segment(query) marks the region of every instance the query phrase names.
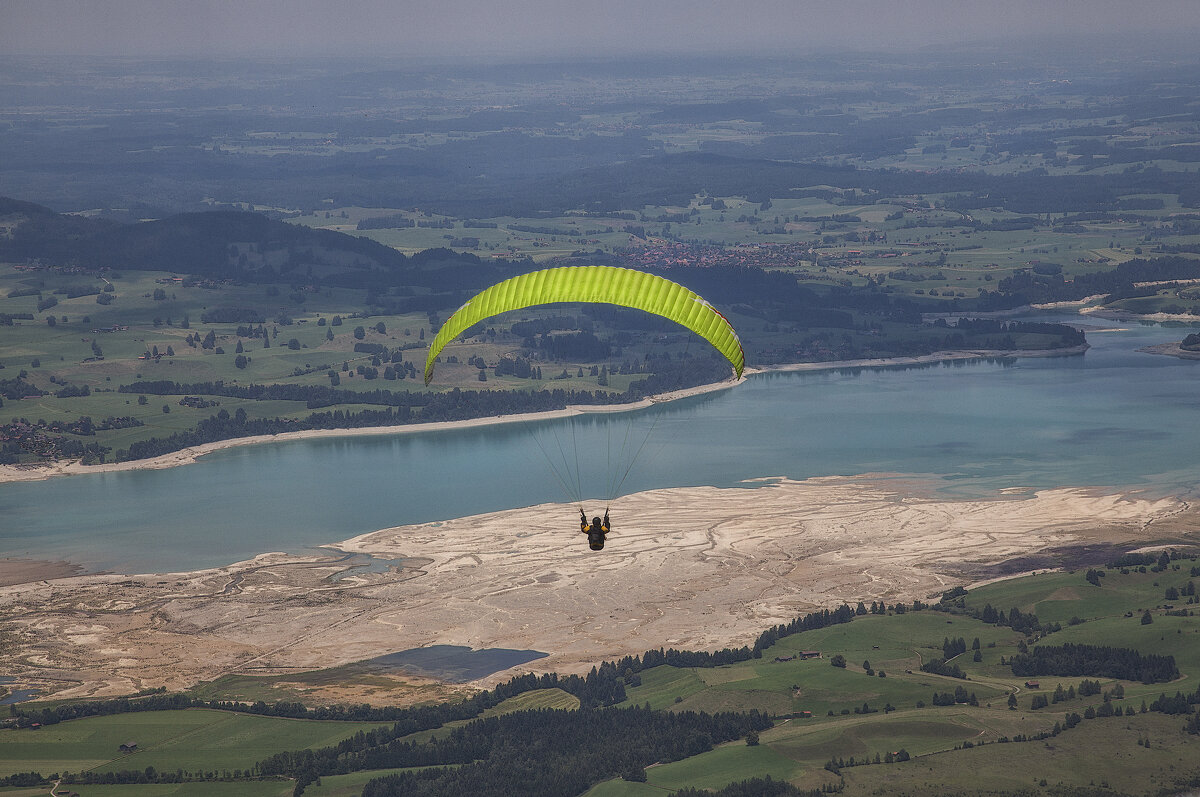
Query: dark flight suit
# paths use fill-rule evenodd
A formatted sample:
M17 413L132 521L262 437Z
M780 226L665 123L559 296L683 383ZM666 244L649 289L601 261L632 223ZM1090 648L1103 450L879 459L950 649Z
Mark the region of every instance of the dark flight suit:
M595 517L590 525L581 509L581 532L588 535L589 545L590 549L597 551L603 549L605 542L605 538L610 529L609 519L606 511L604 518Z

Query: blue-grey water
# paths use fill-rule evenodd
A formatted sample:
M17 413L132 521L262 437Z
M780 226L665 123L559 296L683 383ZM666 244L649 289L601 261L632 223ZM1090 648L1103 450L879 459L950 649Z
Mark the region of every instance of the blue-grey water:
M9 693L2 699L0 699L0 706L5 706L28 701L37 697L41 691L34 689L16 689Z
M731 389L634 412L393 436L347 437L285 442L227 449L180 468L91 474L0 486L0 556L68 560L95 569L145 572L192 569L227 564L269 550L301 551L381 528L584 497L590 509L611 493L694 485L734 486L746 479L887 473L919 474L952 494L987 495L1006 487L1102 486L1148 488L1161 493L1190 493L1200 477L1200 362L1137 352L1140 347L1183 338L1188 330L1136 325L1129 330L1089 332L1090 351L1080 357L961 362L920 367L763 374ZM625 479L622 447L637 451L649 432L648 440Z
M357 666L368 670L405 671L436 679L458 683L465 683L485 677L497 672L548 656L549 654L539 651L496 648L476 650L463 646L443 645L431 645L426 647L410 649L380 656L360 662Z
M5 706L27 701L32 699L39 695L39 690L35 689L16 689L5 693L0 690L0 706ZM0 686L6 686L16 680L11 676L0 676Z

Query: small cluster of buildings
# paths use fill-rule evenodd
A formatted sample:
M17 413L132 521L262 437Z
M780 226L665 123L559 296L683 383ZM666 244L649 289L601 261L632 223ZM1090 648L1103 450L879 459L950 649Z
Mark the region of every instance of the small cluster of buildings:
M711 246L676 243L664 243L629 251L622 254L623 263L630 267L643 269L666 268L682 266L701 267L728 266L741 266L759 268L773 268L795 265L801 261L812 261L816 256L813 242L799 242L769 243L733 247Z

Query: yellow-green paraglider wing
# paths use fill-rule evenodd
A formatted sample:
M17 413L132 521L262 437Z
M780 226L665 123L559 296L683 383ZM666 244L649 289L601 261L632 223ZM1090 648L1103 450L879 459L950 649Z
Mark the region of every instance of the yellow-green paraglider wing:
M738 378L743 374L744 353L737 335L727 320L705 300L687 288L659 276L629 269L606 266L570 266L537 271L509 279L484 290L469 300L448 319L434 338L429 348L424 374L426 385L431 381L436 357L448 343L474 324L498 314L535 305L570 302L611 304L637 309L664 317L685 327L709 341L731 364Z

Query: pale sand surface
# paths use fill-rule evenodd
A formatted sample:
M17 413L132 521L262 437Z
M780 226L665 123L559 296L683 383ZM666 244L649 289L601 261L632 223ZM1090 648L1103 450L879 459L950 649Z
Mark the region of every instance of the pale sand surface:
M1173 356L1184 359L1189 359L1200 360L1200 352L1194 351L1184 350L1181 346L1179 342L1170 342L1145 347L1137 350L1146 353Z
M1031 308L1041 310L1057 310L1073 308L1081 308L1103 300L1110 294L1094 294L1077 300L1070 300L1042 303L1035 303L1030 305Z
M878 358L829 362L797 363L775 366L763 369L746 368L746 373L758 373L764 371L780 371L787 372L854 368L889 367L935 363L939 362L1006 357L1038 358L1045 357L1077 356L1086 352L1088 345L1083 344L1079 346L1059 349L1006 351L998 350L960 350L937 352L932 354L908 357Z
M573 405L560 410L478 418L461 421L350 429L311 430L237 438L213 442L152 458L127 462L85 466L75 459L40 464L0 465L0 484L16 481L34 481L59 476L142 469L159 469L191 464L204 455L221 449L264 443L327 437L398 435L489 425L542 420L583 414L620 412L643 408L653 404L732 388L741 383L732 379L725 381L653 396L637 402L613 405ZM996 357L1043 357L1079 355L1089 348L1085 345L1068 349L1020 351L970 350L940 352L922 356L792 364L762 368L745 368L745 375L774 371L801 371L864 367L881 367Z
M601 661L660 647L711 649L750 644L763 629L821 607L860 601L926 599L949 587L990 575L983 566L1053 548L1073 545L1190 539L1198 527L1194 512L1183 500L1080 489L1058 489L1026 494L1011 490L982 501L935 498L928 484L885 476L762 482L756 489L702 487L644 492L619 499L611 509L616 532L603 552L589 552L573 506L544 505L447 521L386 529L344 542L329 557L268 554L229 567L169 575L88 575L0 588L0 673L16 676L20 685L51 687L62 697L125 693L152 686L181 688L228 673L277 674L334 666L420 646L439 644L540 650L551 656L473 683L476 688L507 679L520 670L582 672ZM329 578L347 568L339 550L408 560L404 570Z
M1200 321L1200 316L1183 313L1179 314L1161 313L1155 313L1143 314L1100 306L1083 308L1078 312L1082 314L1093 315L1108 319L1120 321L1143 321L1166 322L1174 321L1187 323Z
M57 579L79 574L85 571L83 567L64 561L48 561L12 558L0 558L0 587L52 579Z

